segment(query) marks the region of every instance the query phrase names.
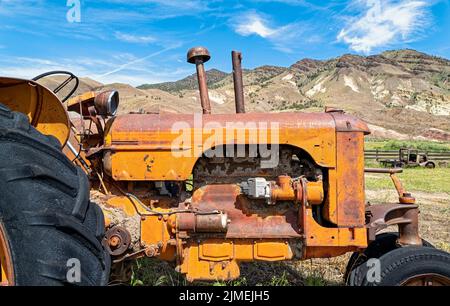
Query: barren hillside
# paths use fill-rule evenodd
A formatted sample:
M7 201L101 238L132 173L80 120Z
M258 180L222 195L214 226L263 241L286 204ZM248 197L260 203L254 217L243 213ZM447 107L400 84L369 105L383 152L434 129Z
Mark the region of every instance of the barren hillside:
M95 90L102 87L104 85L101 83L86 77L79 77L79 84L78 88L74 94L75 95L81 94L85 92ZM56 88L70 76L62 75L54 75L56 76L45 77L38 81L41 84L53 91ZM57 95L61 98L65 97L75 85L75 80L73 80L65 86Z
M250 112L323 111L325 106L335 106L360 117L370 124L375 136L380 137L450 140L450 60L432 56L412 50L395 50L368 57L348 54L328 60L303 59L288 67L264 66L249 70L244 70L244 80L246 109ZM201 111L197 86L196 75L194 74L178 81L155 84L143 84L137 88L124 84L103 85L88 79L81 79L81 87L78 92L86 90L98 90L115 88L120 91L121 101L120 112L180 112L189 113ZM213 113L234 113L234 94L231 74L212 69L207 72L210 99Z
M340 57L324 61L309 59L303 59L286 68L282 67L265 66L244 71L246 109L253 112L272 111L321 111L326 106L334 106L359 116L371 124L377 136L408 138L408 137L450 140L450 60L432 56L412 50L385 51L378 55L370 56L344 55ZM173 104L177 105L176 109L184 109L180 105L189 105L188 109L192 111L200 110L198 93L196 87L195 74L183 80L171 83L170 91L171 97L164 96L159 104L153 98L152 104L156 102L161 110L167 107L171 110ZM208 76L214 81L209 84L213 113L234 112L234 94L231 74L225 75L214 70L208 72ZM151 88L167 89L167 83L152 84ZM148 88L150 85L142 85L141 88ZM155 94L154 98L161 97Z

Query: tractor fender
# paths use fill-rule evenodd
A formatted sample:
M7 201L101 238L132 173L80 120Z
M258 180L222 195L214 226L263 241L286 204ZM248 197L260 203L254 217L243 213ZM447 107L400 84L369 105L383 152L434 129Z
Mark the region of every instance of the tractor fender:
M34 81L22 79L5 77L0 77L0 102L13 111L21 112L27 116L30 124L40 132L46 135L51 135L58 139L62 148L68 140L70 132L70 126L68 114L59 98L51 91L42 85Z

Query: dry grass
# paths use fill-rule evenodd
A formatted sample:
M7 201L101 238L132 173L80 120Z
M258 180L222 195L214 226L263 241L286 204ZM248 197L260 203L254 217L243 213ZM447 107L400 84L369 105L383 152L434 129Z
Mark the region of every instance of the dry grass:
M241 263L240 267L241 271L241 276L236 280L225 282L199 282L189 283L179 274L174 269L173 265L163 261L148 259L142 259L136 262L133 269L132 285L165 286L208 286L212 285L217 286L283 286L320 286L343 285L342 278L349 255L350 254L330 259L316 259L304 261L286 262L259 262Z

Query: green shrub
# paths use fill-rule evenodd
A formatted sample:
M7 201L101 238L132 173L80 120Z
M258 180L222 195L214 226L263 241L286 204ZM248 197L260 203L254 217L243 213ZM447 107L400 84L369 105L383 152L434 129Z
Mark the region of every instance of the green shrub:
M450 150L450 143L446 142L437 142L417 140L389 140L381 142L376 144L368 146L366 144L366 148L370 147L370 149L391 150L397 150L401 148L406 148L417 149L423 151L446 151Z

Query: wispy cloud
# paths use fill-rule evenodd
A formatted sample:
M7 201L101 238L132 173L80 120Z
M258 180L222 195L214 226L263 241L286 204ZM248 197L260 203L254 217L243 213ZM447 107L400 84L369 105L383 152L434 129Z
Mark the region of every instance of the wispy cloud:
M151 43L156 41L156 40L153 36L149 35L144 35L142 36L138 35L134 35L120 32L116 32L115 35L116 39L120 40L121 41L131 43L146 44Z
M341 30L337 36L337 40L346 43L355 51L365 53L369 53L374 49L399 43L411 41L418 36L416 34L427 25L429 21L427 9L428 3L423 1L418 1L402 0L398 1L386 0L367 0L365 1L356 1L357 7L362 7L363 11L359 16L348 18L346 26Z
M328 10L328 8L332 7L335 5L334 1L321 1L317 3L314 3L314 1L300 0L252 0L252 2L261 3L280 3L293 6L298 6L306 8L313 10Z
M42 0L30 0L26 1L14 0L2 0L0 3L0 15L9 15L11 16L18 12L22 15L32 16L36 16L39 11L42 12L39 7L42 3Z
M255 11L249 11L233 19L232 25L233 24L235 32L243 36L257 35L271 42L276 49L287 53L292 52L294 46L291 44L304 32L300 23L291 23L281 26L276 26L272 24L269 18Z
M136 15L139 19L143 18L147 20L152 20L172 18L183 16L193 16L215 10L210 6L216 2L221 2L221 0L213 0L215 1L207 0L103 0L103 2L109 3L115 6L114 10L111 10L114 17L114 19L129 21L128 19L121 17L121 13ZM124 9L123 6L132 7L132 10ZM104 16L104 18L108 18L108 16ZM118 4L122 7L117 7Z
M127 68L133 67L133 66L142 62L149 59L159 55L173 49L177 48L178 46L174 47L171 47L165 48L140 58L134 59L131 61L121 65L118 67L99 76L97 77L102 78L114 74L123 70Z
M237 23L235 29L237 33L244 36L248 36L254 34L258 35L265 38L275 37L279 29L273 28L269 26L267 21L261 16L254 12L251 12L244 16L244 17L240 23Z
M92 57L80 56L76 57L51 59L43 57L3 56L0 59L0 66L2 71L2 75L7 76L29 79L44 72L55 70L65 70L73 72L76 76L87 77L106 84L120 82L136 86L145 83L156 83L176 80L181 78L192 72L192 66L178 68L174 68L167 62L162 62L154 63L152 59L170 50L166 48L143 57L139 57L130 53L113 53L108 56L98 57Z

